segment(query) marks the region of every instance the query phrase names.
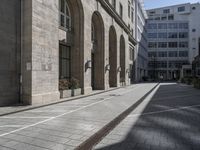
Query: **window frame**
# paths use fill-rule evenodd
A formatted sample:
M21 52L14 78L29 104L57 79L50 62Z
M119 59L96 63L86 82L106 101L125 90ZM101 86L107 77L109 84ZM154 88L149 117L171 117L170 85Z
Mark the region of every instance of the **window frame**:
M67 3L67 0L59 0L59 23L60 27L66 30L71 30L71 23L72 25L71 16L71 12ZM64 22L61 21L63 16L64 20ZM64 2L64 6L62 6L62 1ZM64 8L64 12L62 12L62 7ZM69 23L67 25L67 21L68 19ZM68 15L67 13L68 11Z

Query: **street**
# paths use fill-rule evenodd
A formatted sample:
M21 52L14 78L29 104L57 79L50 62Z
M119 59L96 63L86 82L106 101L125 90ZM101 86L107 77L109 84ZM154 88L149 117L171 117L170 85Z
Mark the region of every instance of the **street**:
M161 84L152 94L148 96L149 97L123 121L98 144L95 149L102 150L155 150L200 150L200 91L192 88L191 86L172 84Z
M141 101L133 111L113 129L102 139L97 140L99 143L92 149L101 150L174 150L200 150L200 92L190 86L173 83L160 83L157 87L155 83L143 83L118 89L93 96L87 97L72 101L65 102L48 106L26 111L0 117L0 150L65 150L75 149L79 146L81 146L114 119L137 102ZM151 92L144 99L140 99L149 92Z
M97 132L103 127L136 102L148 92L157 84L154 83L149 83L145 84L138 84L122 88L112 91L85 98L79 99L74 101L70 101L58 104L40 108L22 112L10 115L0 117L0 149L3 150L11 149L22 150L41 150L48 149L57 150L70 149L74 149L81 144L86 140Z

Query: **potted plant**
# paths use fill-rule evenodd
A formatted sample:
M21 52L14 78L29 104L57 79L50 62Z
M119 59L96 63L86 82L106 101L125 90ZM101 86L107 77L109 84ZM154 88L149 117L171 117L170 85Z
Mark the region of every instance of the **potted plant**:
M125 86L125 78L121 77L120 80L120 84L121 86Z
M72 91L72 96L76 96L81 95L81 90L79 82L76 78L72 78L70 84L71 82L70 87Z
M59 88L60 94L60 98L67 98L72 96L72 91L68 88L70 87L70 83L69 80L65 79L60 79L59 82Z

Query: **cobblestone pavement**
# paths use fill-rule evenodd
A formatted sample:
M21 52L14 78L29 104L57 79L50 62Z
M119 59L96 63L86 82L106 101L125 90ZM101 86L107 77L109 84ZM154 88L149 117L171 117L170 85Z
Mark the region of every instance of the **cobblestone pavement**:
M200 150L200 91L195 89L190 86L183 85L179 84L165 84L163 83L151 93L139 107L138 107L100 142L94 149L99 150Z
M48 150L46 149L55 150L62 150L66 149L68 150L76 148L79 145L98 131L109 122L111 121L137 101L152 89L156 84L154 83L148 83L144 84L137 84L132 86L126 87L112 91L81 99L62 103L44 107L14 114L0 117L0 150Z

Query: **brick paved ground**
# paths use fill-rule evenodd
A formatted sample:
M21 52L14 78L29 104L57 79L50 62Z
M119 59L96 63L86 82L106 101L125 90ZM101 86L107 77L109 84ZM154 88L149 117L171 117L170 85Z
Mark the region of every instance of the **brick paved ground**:
M200 91L195 89L190 86L175 84L166 84L162 83L152 94L147 97L145 101L112 131L93 149L100 150L200 150Z
M49 149L54 150L62 150L66 149L68 150L73 149L90 137L98 131L109 122L111 121L129 107L136 102L155 86L157 84L151 83L144 84L139 84L112 91L89 97L73 101L66 102L58 104L35 109L1 117L0 118L0 150L13 150L11 149L20 150L45 150Z

